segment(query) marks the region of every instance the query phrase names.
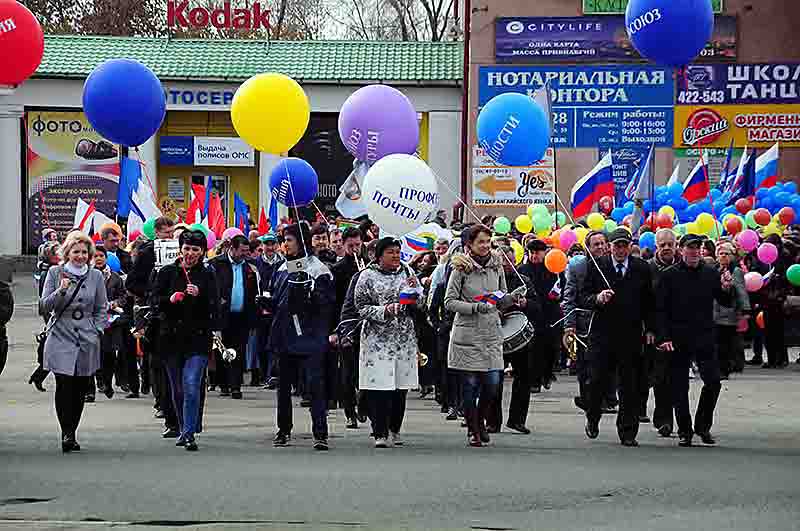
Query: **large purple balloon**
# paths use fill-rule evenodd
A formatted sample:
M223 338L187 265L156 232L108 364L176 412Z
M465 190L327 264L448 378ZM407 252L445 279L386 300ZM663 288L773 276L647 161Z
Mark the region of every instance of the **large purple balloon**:
M419 128L416 111L405 95L394 88L384 85L369 85L358 90L345 101L340 111L338 124L339 134L344 145L356 159L371 164L387 155L394 154L414 154L419 143Z

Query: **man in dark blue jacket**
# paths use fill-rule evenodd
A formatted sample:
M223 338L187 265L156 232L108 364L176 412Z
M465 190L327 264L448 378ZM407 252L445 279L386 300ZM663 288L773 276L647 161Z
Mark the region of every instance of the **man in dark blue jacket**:
M287 226L284 234L288 260L273 273L271 284L273 322L269 342L270 347L278 359L280 377L278 393L278 431L273 440L274 446L285 446L289 443L292 427L291 384L296 381L298 373L304 368L307 388L311 391L311 411L314 448L320 450L328 450L327 403L324 369L335 299L335 288L331 271L310 252L311 238L307 224Z

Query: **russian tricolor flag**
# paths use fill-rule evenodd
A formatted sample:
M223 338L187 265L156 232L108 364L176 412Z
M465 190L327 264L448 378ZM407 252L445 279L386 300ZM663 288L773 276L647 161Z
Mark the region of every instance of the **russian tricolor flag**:
M624 194L627 200L633 200L634 196L639 184L642 173L642 167L640 166L635 170L634 174L631 179L626 188Z
M571 192L571 205L574 217L579 218L588 214L591 210L594 204L598 202L601 197L608 196L614 196L614 184L612 170L612 162L611 151L609 150L608 154L602 158L594 168L574 185Z
M777 142L768 150L757 158L755 164L755 189L772 187L777 184L779 152L779 146Z
M709 192L709 184L707 178L707 156L705 151L703 151L700 159L695 167L689 175L683 185L683 196L687 201L692 202L701 200L708 196Z
M419 252L427 251L432 250L432 246L430 240L406 235L405 238L408 245L412 250Z
M474 299L477 302L484 302L492 305L496 305L504 296L504 293L501 291L492 292L476 296Z

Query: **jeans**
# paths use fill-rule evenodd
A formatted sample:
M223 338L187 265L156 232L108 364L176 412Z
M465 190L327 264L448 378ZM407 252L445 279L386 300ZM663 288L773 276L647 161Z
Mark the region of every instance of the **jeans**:
M61 427L62 436L75 436L82 414L84 407L85 396L93 377L77 376L66 375L54 373L56 384L55 397L54 395L56 413Z
M493 402L497 397L502 371L495 370L485 372L467 371L461 371L462 395L463 403L465 411L473 409L477 407L479 398L483 398L484 402L490 401Z
M277 413L277 421L279 430L285 433L290 434L293 427L291 391L292 384L297 381L299 374L305 370L307 389L311 395L311 411L313 436L317 439L327 439L328 435L327 416L327 403L324 368L325 358L324 354L317 354L306 357L291 356L283 352L278 359L280 375L279 379Z
M208 363L208 356L200 353L183 357L171 357L166 363L172 397L181 433L180 438L184 440L192 440L199 427L200 423L201 388L203 384L203 375Z
M368 403L370 408L373 432L375 438L387 438L390 432L399 434L404 418L406 406L407 390L382 391L368 390Z

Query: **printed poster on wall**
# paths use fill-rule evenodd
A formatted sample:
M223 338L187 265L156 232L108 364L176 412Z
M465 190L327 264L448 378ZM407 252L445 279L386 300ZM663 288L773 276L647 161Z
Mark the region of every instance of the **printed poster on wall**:
M539 204L554 206L555 200L553 193L556 176L555 165L555 152L553 148L548 148L544 159L531 166L515 167L499 165L488 156L480 146L473 146L472 169L472 203L476 206L511 206L526 207L531 204Z
M531 63L535 64L565 62L590 62L594 63L606 61L645 62L628 37L624 16L605 16L563 17L535 17L497 18L495 25L495 54L497 63ZM737 17L717 15L715 19L714 32L699 57L699 61L735 61L737 56Z
M96 210L113 219L115 215L120 168L118 147L103 139L97 134L81 111L33 111L26 113L27 133L27 202L28 252L34 252L42 241L41 230L49 227L55 229L61 238L73 228L75 211L79 198L90 205L93 200Z
M625 196L624 193L630 180L646 158L649 152L649 146L644 146L612 147L612 174L615 185L615 205L622 205L628 200ZM608 153L609 147L599 147L599 156L600 159Z

